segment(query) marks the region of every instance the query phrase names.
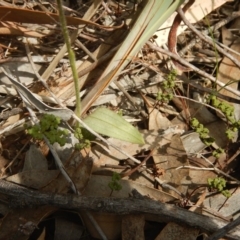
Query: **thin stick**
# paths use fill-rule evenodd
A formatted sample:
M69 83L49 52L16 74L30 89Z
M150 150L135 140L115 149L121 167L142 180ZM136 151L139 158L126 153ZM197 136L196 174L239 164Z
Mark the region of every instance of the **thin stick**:
M150 152L144 159L141 163L134 168L129 171L122 174L121 173L121 178L123 178L129 176L135 172L136 171L142 166L149 160L153 153L154 149L153 148Z
M223 237L231 230L239 225L240 225L240 215L239 217L225 226L219 230L217 231L206 239L207 240L217 240Z
M187 19L184 14L184 13L181 8L178 8L177 12L181 17L184 23L201 39L215 47L217 50L227 57L233 62L240 68L240 62L234 57L230 54L228 53L223 49L217 45L215 41L213 41L213 39L203 34L194 27Z
M33 190L2 180L0 180L0 192L9 196L11 206L15 207L20 206L21 208L30 206L51 205L62 208L80 210L90 210L100 212L114 213L120 215L143 213L155 217L154 220L158 222L174 222L179 223L200 229L209 232L213 232L227 225L226 221L212 217L205 216L170 204L164 203L150 199L124 198L87 197L74 195L54 194L43 193L39 191ZM240 228L237 228L226 235L235 240L239 239Z
M31 65L35 75L36 75L38 79L49 92L54 99L59 105L64 107L57 97L55 96L47 84L45 80L41 77L36 68L31 56L30 50L28 44L25 44L25 47L28 59ZM28 41L26 37L27 43Z
M209 33L209 32L213 32L217 30L225 25L236 18L240 16L240 11L236 11L238 12L233 12L232 15L229 16L223 19L219 22L212 26L210 28L200 32L204 35L205 35ZM178 53L180 56L186 52L192 47L196 45L196 42L199 42L200 39L198 38L194 38L180 51ZM227 50L232 52L240 56L240 53L239 53L228 47L223 44L216 41L216 43L217 43L222 46L222 47L227 49Z
M86 48L80 40L76 39L75 44L83 50L94 62L97 61L96 57Z
M239 91L234 89L230 87L218 80L216 78L205 72L196 67L185 60L177 55L172 53L169 51L159 47L155 45L149 41L148 40L147 44L149 47L159 52L169 56L172 58L173 58L182 63L182 64L187 66L196 72L204 77L209 79L210 80L214 83L215 83L238 96L240 96L240 92Z

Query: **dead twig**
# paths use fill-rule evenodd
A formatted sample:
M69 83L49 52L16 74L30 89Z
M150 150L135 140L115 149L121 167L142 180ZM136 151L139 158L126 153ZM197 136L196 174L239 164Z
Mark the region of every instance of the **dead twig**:
M175 59L184 65L185 65L190 68L197 73L210 80L214 83L218 84L219 86L223 87L227 90L233 93L237 96L240 96L240 92L239 91L234 89L230 87L225 85L225 84L218 80L216 78L209 74L201 70L188 62L182 58L180 57L176 54L174 54L169 51L159 47L155 45L149 41L148 40L147 44L149 47L157 51L166 55L170 56L170 57ZM213 91L212 93L214 93Z
M168 222L170 221L198 228L204 231L210 232L214 232L226 226L226 221L213 218L189 211L172 205L159 202L150 199L120 198L89 197L87 197L74 195L54 194L43 193L25 188L3 180L0 180L0 192L7 195L10 200L9 204L13 207L24 207L44 205L51 205L65 209L86 210L101 212L113 213L121 215L141 213L146 214L146 217L150 217L156 221L161 222L163 221ZM236 228L225 236L230 237L228 238L235 240L239 240L240 232L240 228Z
M175 54L178 54L176 49L177 39L177 31L180 24L182 20L180 14L178 13L175 18L174 20L168 36L168 45L169 51ZM187 68L179 63L179 62L174 59L173 58L174 65L179 69L184 72L191 71L191 68ZM189 0L188 2L181 10L184 13L189 9L194 2L194 0ZM180 7L178 8L180 9Z
M206 239L207 240L217 240L225 236L229 231L233 229L239 225L240 225L240 217L239 217L221 229L217 231Z
M219 22L205 30L201 31L201 34L204 35L208 34L209 32L213 32L224 26L230 22L231 21L235 19L240 16L240 11L236 11L238 12L233 12L232 15L229 16L223 19ZM178 53L180 56L187 52L190 48L196 45L196 43L200 41L200 39L198 38L194 38L180 51ZM240 54L230 48L222 44L217 42L220 45L224 48L228 49L227 50L239 55Z
M121 178L123 178L127 176L129 176L135 172L149 160L153 153L154 149L150 151L150 152L141 163L134 168L129 171L125 173L121 174Z
M184 13L181 8L178 8L177 12L181 17L183 21L198 37L206 42L210 44L215 48L221 53L225 56L227 57L233 62L240 68L240 62L234 57L219 46L217 45L216 41L215 41L211 38L203 34L194 27L186 18L184 14Z

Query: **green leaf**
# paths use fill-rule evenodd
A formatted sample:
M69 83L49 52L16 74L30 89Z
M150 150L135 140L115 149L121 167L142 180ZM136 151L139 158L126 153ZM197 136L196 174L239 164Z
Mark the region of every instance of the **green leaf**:
M122 70L131 62L133 58L140 50L143 46L161 26L181 4L184 0L149 0L141 2L144 7L140 15L136 15L138 17L135 23L131 26L131 30L110 62L104 71L98 82L92 90L86 95L82 101L82 113L85 113L86 111L92 104L101 93L104 88L115 78L119 75Z
M101 107L84 119L84 122L91 128L95 131L106 136L107 136L119 139L125 141L138 144L144 144L144 140L142 136L139 131L135 128L122 117L106 108L102 107Z

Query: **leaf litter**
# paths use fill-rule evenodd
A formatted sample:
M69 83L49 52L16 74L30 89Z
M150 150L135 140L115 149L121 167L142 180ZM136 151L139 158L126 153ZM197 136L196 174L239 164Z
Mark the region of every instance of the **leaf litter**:
M82 196L129 198L134 188L142 199L152 199L166 203L170 203L187 208L193 207L200 201L200 205L195 209L198 213L231 221L238 217L239 208L238 204L239 192L236 188L238 181L236 173L239 166L235 160L228 163L239 147L237 136L230 142L225 133L229 123L215 111L205 105L207 96L183 85L181 80L187 77L193 81L197 80L201 87L206 85L195 74L179 75L175 80L178 84L170 102L156 101L157 92L165 93L161 83L169 76L170 72L165 66L161 68L156 64L167 58L143 45L140 52L131 57L131 62L125 66L118 78L120 84L128 94L124 93L112 82L108 88L102 85L101 100L95 100L94 106L102 106L123 115L135 127L139 129L145 143L141 144L130 143L114 138L107 138L110 142L137 159L139 162L133 162L122 153L96 139L92 141L91 147L80 152L73 149L74 142L70 142L63 147L55 144L55 148L69 176ZM34 64L40 75L44 76L52 92L61 103L72 110L75 105L72 76L65 53L61 31L56 13L56 5L50 1L37 3L20 1L15 6L7 1L1 1L0 11L9 12L1 21L0 31L1 35L1 65L10 68L16 78L39 99L50 107L56 106L48 91L36 81L37 78L30 64L26 62L24 44L30 44L33 59L42 56L44 60L35 60ZM1 73L0 99L2 113L10 111L9 117L1 121L1 174L3 179L29 188L54 194L59 193L70 194L69 184L56 167L53 157L45 143L29 139L20 120L28 121L29 114L7 76ZM96 0L96 7L88 1L81 5L73 0L65 9L73 42L80 39L83 44L93 55L88 56L87 51L74 44L81 85L81 95L86 96L96 80L110 64L108 59L114 56L114 51L102 63L98 64L81 76L81 71L92 65L92 59L99 60L115 46L122 43L126 37L126 29L120 27L118 18L129 18L128 28L141 11L137 9L135 15L131 16L133 5L129 3L111 1L109 6ZM8 239L14 236L20 239L28 239L33 233L36 240L54 233L48 226L53 218L55 222L55 237L60 236L63 227L67 233L71 226L77 229L82 223L89 233L73 230L79 238L83 236L101 238L86 216L85 211L75 211L76 217L83 220L74 222L68 219L69 212L62 212L54 206L46 206L23 209L6 210L6 204L1 203L2 215L0 239ZM134 236L143 239L148 237L148 230L154 228L151 217L143 214L138 217L131 215L127 216L112 215L101 213L91 213L108 239L119 239L122 233L123 240ZM201 231L172 222L164 225L158 224L155 228L156 235L151 239L176 239L181 235L196 240ZM229 85L237 90L236 78L238 69L225 57L219 66L218 79L228 85L230 80L235 81L235 86ZM190 120L193 116L209 130L209 135L216 140L211 146L206 146L190 126ZM208 179L223 176L232 195L229 199L208 186ZM206 45L199 43L193 53L197 55L199 62L193 62L207 72L213 72L216 62L203 64L199 59L206 57ZM121 191L111 191L108 185L112 178L113 171L122 176L120 181ZM207 87L233 98L239 98L224 89L219 89L211 84ZM213 151L221 147L226 152L218 159L212 155ZM166 42L167 33L160 36L157 31L158 37L156 41L161 45ZM225 11L235 11L228 3L221 7L223 16ZM208 16L211 24L220 20L213 14ZM238 121L238 104L234 104L235 117ZM142 166L138 166L150 152L151 156ZM197 0L192 9L194 15L199 4ZM193 36L188 33L180 38L187 40ZM225 1L216 1L216 9ZM225 38L232 37L229 32L224 32ZM96 107L86 110L88 116ZM232 49L237 51L238 46L235 42ZM35 40L25 41L24 37L30 37ZM11 111L16 108L21 109L18 113ZM77 25L83 26L81 30L75 29ZM237 19L231 27L237 27ZM204 21L198 23L207 28ZM48 58L52 58L50 67ZM15 127L19 121L20 127ZM177 237L172 236L174 231ZM74 38L74 30L77 34Z

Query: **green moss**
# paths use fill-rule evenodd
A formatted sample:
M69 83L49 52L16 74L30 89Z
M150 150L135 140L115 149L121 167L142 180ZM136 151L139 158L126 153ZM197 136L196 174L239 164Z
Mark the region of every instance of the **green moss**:
M44 114L39 123L39 124L33 126L27 129L28 134L30 134L33 138L38 140L42 140L45 135L51 144L52 144L56 142L63 146L65 145L67 138L68 132L65 128L64 130L58 128L61 121L61 119L60 118L50 114Z

